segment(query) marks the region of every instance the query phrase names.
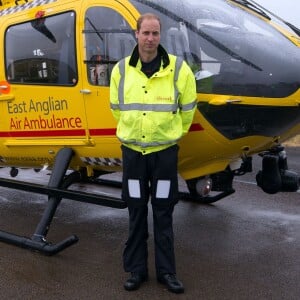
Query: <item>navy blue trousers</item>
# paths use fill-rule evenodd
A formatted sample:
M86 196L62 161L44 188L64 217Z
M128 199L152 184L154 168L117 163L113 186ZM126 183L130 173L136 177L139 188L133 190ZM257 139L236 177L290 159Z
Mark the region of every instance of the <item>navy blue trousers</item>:
M148 203L150 197L152 206L155 249L155 264L157 276L169 273L176 274L174 247L173 220L173 214L174 206L178 200L178 178L177 174L178 152L178 146L174 145L164 150L145 155L139 152L132 150L125 146L122 146L123 162L123 178L122 199L127 203L129 214L129 233L123 254L123 264L125 272L134 272L142 274L148 274L148 251L147 242L149 234L148 231Z

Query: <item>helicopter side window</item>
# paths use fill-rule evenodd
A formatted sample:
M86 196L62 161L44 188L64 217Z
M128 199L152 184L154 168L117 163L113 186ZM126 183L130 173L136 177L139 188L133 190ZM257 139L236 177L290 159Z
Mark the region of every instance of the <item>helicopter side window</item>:
M75 85L77 82L76 57L74 32L75 16L75 12L69 12L44 18L38 18L25 23L14 25L7 29L5 39L5 51L6 77L9 82L29 84L58 85Z
M131 54L132 50L136 44L133 31L125 20L119 13L111 9L103 7L92 7L87 10L85 17L85 28L83 33L85 34L86 54L87 76L90 84L94 85L107 86L109 85L110 74L113 67L119 60Z

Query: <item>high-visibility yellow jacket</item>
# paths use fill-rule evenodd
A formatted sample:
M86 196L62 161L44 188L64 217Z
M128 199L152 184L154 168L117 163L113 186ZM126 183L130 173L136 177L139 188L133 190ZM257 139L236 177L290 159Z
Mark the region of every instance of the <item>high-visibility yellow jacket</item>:
M111 76L110 93L110 104L113 115L118 122L117 129L117 137L124 145L134 150L147 154L164 149L176 143L183 135L187 133L192 122L196 106L196 87L195 78L189 66L181 59L173 55L168 54L161 45L158 50L162 58L160 70L154 74L149 79L141 70L141 62L138 55L138 50L136 46L131 56L122 60L113 68Z

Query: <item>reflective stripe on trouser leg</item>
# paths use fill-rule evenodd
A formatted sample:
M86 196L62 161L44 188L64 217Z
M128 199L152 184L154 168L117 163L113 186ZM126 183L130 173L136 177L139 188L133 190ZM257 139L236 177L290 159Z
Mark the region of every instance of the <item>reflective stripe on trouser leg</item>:
M169 180L158 180L157 182L156 193L155 197L158 198L164 199L169 198L170 192L171 181Z
M127 181L128 189L128 193L130 198L141 198L141 190L140 181L137 179L128 179Z

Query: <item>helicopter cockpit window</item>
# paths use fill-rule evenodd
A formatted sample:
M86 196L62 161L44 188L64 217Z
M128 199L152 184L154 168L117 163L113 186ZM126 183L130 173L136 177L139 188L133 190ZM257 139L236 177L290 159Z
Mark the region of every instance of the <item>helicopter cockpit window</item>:
M63 14L47 17L37 18L29 22L15 25L8 28L5 38L5 51L6 77L9 82L30 84L65 85L75 85L77 82L77 70L76 66L74 29L75 21L75 12L68 12Z
M110 72L111 72L112 68L118 61L126 56L130 55L136 43L134 36L134 32L119 13L111 9L103 7L92 7L86 12L85 21L85 29L84 29L86 49L86 57L87 73L90 84L96 85L107 86L109 85Z
M207 94L237 95L274 98L287 96L295 92L300 87L299 54L299 49L271 25L268 19L264 19L244 9L239 5L227 0L173 0L171 6L168 0L130 0L141 14L151 12L158 15L162 21L161 44L171 53L183 57L194 72L197 84L197 92Z

